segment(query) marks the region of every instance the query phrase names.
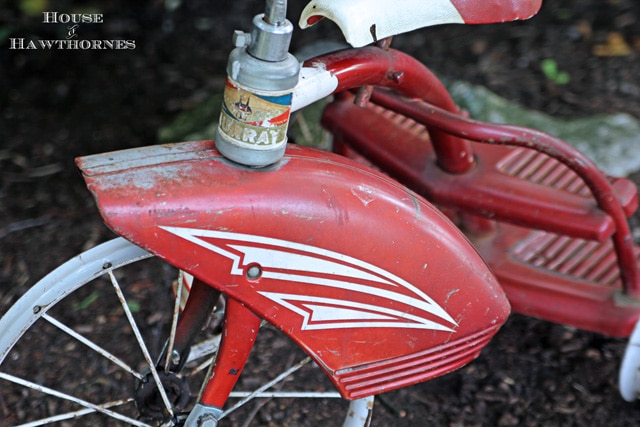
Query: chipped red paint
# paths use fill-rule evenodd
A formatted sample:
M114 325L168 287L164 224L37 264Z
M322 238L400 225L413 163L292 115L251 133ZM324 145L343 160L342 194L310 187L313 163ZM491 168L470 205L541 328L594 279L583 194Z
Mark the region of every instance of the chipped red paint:
M340 156L302 147L290 146L283 161L267 169L254 170L237 166L220 157L211 141L144 148L80 159L78 163L108 225L118 233L222 291L286 333L315 359L345 398L356 398L391 390L447 373L472 360L508 317L509 306L494 277L468 241L448 219L426 201L385 176Z

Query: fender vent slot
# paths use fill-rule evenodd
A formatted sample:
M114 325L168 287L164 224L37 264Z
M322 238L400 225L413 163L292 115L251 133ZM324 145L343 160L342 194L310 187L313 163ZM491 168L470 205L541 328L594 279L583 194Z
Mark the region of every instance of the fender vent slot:
M496 326L425 351L397 358L358 367L338 370L335 374L345 396L350 399L355 399L396 389L432 379L453 371L468 363L477 357L482 349L498 330Z

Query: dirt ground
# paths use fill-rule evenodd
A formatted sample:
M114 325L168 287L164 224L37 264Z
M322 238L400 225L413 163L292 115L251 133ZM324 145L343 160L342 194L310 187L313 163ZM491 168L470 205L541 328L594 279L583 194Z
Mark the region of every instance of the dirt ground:
M0 5L0 310L4 310L23 290L60 263L79 252L113 236L101 223L73 163L74 156L157 143L157 129L221 88L232 29L247 29L251 15L260 12L262 2L184 0L139 2L50 0L46 9L63 12L91 8L104 14L104 24L81 24L78 31L83 39L119 38L135 41L135 50L10 50L10 38L64 39L67 34L66 26L42 23L42 14L26 15L25 5L38 2L13 2ZM634 0L548 0L539 15L528 22L475 26L449 26L426 29L395 38L393 46L413 53L442 76L482 84L498 94L538 110L565 117L585 116L597 113L626 112L640 119L640 3ZM617 373L625 341L514 315L477 361L446 377L385 395L377 405L374 425L495 426L640 426L640 406L623 402L617 392ZM294 49L315 38L340 37L332 25L322 22L317 29L295 33ZM303 2L290 4L290 16L296 18ZM554 64L556 69L543 71L542 64Z

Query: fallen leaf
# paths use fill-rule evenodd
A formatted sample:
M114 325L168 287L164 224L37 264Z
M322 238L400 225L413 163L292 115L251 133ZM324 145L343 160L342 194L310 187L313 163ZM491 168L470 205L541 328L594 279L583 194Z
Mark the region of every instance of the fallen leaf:
M606 57L621 56L626 56L630 55L632 51L630 47L627 43L621 33L615 32L610 32L607 37L606 43L594 45L593 50L593 54L596 56Z

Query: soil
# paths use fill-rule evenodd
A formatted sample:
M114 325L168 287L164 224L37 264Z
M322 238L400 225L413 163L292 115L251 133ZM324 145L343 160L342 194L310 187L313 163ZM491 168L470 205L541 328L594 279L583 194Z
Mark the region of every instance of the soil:
M64 39L67 35L67 25L42 23L42 14L26 15L26 1L0 5L0 309L4 309L40 277L71 256L113 236L100 222L90 197L73 165L74 156L157 143L157 129L221 88L232 29L247 29L250 17L261 11L261 2L184 0L143 2L50 0L46 9L63 12L92 9L104 14L104 24L81 24L77 31L82 39L134 39L135 50L10 50L10 38L41 39ZM547 0L538 16L528 21L493 25L433 27L395 38L393 46L411 52L446 79L460 79L487 86L492 91L526 106L560 116L575 117L600 113L627 112L640 120L640 3L633 0ZM617 393L617 371L626 342L514 314L477 360L454 374L382 396L375 410L374 425L497 426L640 426L640 407L623 401ZM332 24L322 21L316 29L295 33L294 49L315 38L340 38ZM543 59L557 67L557 72L542 72ZM290 17L296 17L303 3L290 4ZM258 416L254 425L276 425L280 424Z

